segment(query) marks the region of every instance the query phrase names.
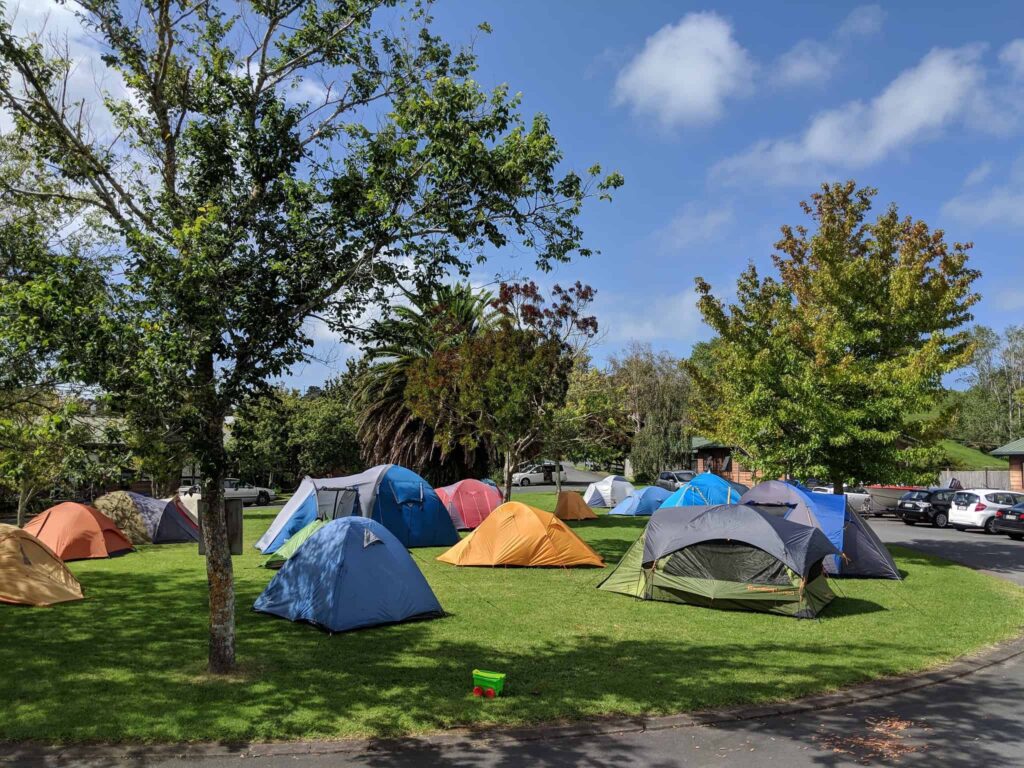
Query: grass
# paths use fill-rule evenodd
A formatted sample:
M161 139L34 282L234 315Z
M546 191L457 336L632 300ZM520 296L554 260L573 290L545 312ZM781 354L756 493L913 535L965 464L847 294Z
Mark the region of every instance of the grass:
M941 441L940 446L944 449L950 469L965 471L989 469L1008 469L1009 465L1007 459L994 456L949 439Z
M251 612L249 607L271 577L253 548L236 559L239 673L223 680L204 673L206 616L204 566L191 545L148 547L120 558L71 564L86 589L87 600L49 609L0 608L0 740L141 742L394 736L472 724L518 724L610 714L659 714L788 698L927 667L1018 632L1024 624L1024 590L967 569L908 550L894 550L906 582L834 581L841 596L815 621L639 601L593 589L608 570L459 569L434 561L441 548L413 552L449 617L331 636L310 627ZM573 527L612 564L623 554L647 521L605 517ZM510 695L491 702L471 698L470 672L475 666L509 673ZM266 528L277 509L246 511L247 545ZM522 493L516 498L551 510L554 494Z

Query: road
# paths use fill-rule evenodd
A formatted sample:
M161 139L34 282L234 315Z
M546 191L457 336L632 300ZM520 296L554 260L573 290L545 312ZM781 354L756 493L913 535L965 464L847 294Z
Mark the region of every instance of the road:
M566 469L567 480L563 484L563 489L570 490L582 491L590 484L607 476L608 472L593 472L572 468ZM526 487L513 487L513 494L521 492L556 492L555 484L548 485L533 485Z
M625 765L754 768L771 765L799 768L874 765L1009 768L1024 765L1024 732L1019 719L1024 693L1024 656L1019 655L962 677L871 700L791 715L768 715L707 725L659 721L579 736L541 739L531 734L485 741L468 736L445 736L345 746L315 745L282 748L239 747L219 754L182 758L180 747L140 747L127 754L116 752L37 752L30 746L0 750L0 767L75 765L90 768L128 766L151 768L277 768L353 768L454 766L460 768L511 768L515 766L620 768ZM1024 544L1004 537L911 526L889 518L869 521L885 542L914 548L960 562L1024 585Z

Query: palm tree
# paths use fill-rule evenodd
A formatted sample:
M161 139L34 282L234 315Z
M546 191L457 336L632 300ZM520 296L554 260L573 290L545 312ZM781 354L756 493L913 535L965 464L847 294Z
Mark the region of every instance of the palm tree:
M490 326L496 315L490 307L493 295L464 283L438 287L430 294L406 294L410 305L397 307L392 316L377 323L365 355L370 366L359 378L355 395L358 418L358 437L363 447L364 458L371 463L395 463L414 469L435 485L469 477L482 477L487 474L493 453L489 445L482 442L473 449L458 447L446 454L436 442L433 426L413 415L404 401L408 370L415 361L426 359L446 347L455 346Z

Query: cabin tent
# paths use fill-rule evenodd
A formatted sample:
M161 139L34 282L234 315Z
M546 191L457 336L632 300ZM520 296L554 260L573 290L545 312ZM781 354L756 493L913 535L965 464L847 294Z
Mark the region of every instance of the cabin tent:
M507 502L494 510L480 526L437 559L458 566L502 566L547 567L604 566L602 558L584 542L561 520L552 514L518 502Z
M597 588L639 598L725 609L767 612L803 618L815 617L833 598L821 561L839 551L820 530L765 513L745 504L661 508L652 516L643 534L629 549L615 569Z
M729 481L711 472L704 472L696 476L689 482L682 485L661 503L661 508L695 506L713 506L727 504L737 504L747 488L740 484Z
M315 531L283 565L254 604L254 610L296 621L307 622L332 633L411 620L443 616L443 610L423 575L402 543L386 527L374 520L355 515L331 520Z
M742 502L766 510L772 507L785 509L785 519L820 529L842 554L825 560L825 570L832 575L900 579L900 573L889 552L873 530L856 512L849 509L844 495L813 493L795 484L774 480L760 483L743 495Z
M388 464L374 467L358 474L344 477L319 479L305 478L255 546L263 553L270 554L278 549L294 534L316 519L330 520L354 515L372 519L384 524L405 547L446 546L458 542L458 533L435 490L419 475L404 467Z
M176 498L166 501L127 491L116 491L105 495L96 500L96 507L109 517L133 544L153 543L158 544L199 542L199 529Z
M454 526L458 529L475 529L503 500L501 492L494 486L475 479L466 479L444 487L436 489L437 495L448 512Z
M590 507L585 504L582 497L579 493L572 491L562 491L558 496L554 515L561 520L586 520L597 519L597 515Z
M649 486L634 493L615 506L608 514L612 515L635 516L651 516L671 494L671 492L658 486Z
M265 568L278 569L298 551L299 547L328 522L320 519L315 519L290 537L286 543L266 558L263 564Z
M601 507L610 508L615 506L635 491L634 487L624 477L616 475L609 475L601 480L589 485L583 497L584 502L591 507Z
M58 557L65 561L81 559L102 558L132 550L132 544L108 517L93 507L73 502L64 502L48 509L33 518L24 528L52 550Z
M0 603L35 606L44 606L83 599L83 591L79 582L52 550L30 533L11 525L0 524Z

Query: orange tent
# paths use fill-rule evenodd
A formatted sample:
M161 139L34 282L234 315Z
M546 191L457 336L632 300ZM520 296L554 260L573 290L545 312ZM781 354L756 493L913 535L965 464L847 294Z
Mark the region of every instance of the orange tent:
M109 518L91 506L72 502L65 502L48 509L29 522L23 529L35 536L63 560L102 558L132 549L132 544Z
M602 558L575 534L567 525L552 514L518 502L507 502L498 507L471 533L437 559L454 565L465 566L512 566L543 567L604 566Z
M14 526L0 524L0 602L25 605L42 606L83 599L83 594L80 584L63 563L49 548L34 536Z
M554 515L560 519L565 520L582 520L597 519L597 515L584 501L582 497L579 493L571 491L564 491L559 494Z

